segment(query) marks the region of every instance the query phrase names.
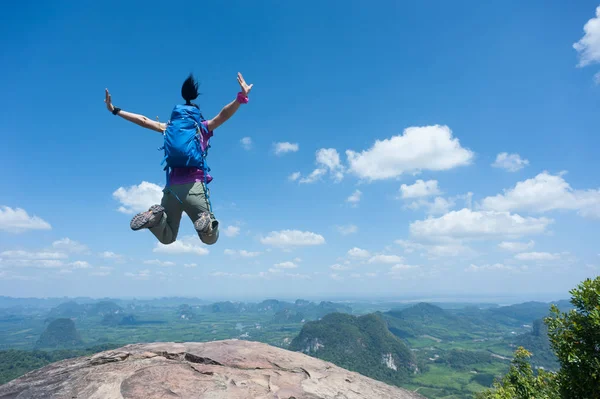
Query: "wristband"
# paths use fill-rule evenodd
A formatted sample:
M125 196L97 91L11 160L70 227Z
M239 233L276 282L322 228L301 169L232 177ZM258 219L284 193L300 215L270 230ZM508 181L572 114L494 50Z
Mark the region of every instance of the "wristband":
M116 107L115 106L112 112L113 115L117 115L121 110L120 108Z
M248 103L249 100L247 96L245 96L242 92L238 92L236 100L241 104L245 104Z

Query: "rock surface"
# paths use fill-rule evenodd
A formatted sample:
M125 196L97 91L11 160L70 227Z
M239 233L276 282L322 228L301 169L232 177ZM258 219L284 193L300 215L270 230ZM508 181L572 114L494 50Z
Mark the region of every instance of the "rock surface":
M147 399L161 398L246 399L250 398L261 399L424 399L421 395L382 383L298 352L293 352L256 342L231 340L203 343L167 343L133 344L114 350L102 352L91 357L82 357L60 361L29 373L0 387L0 399L50 398L65 399Z

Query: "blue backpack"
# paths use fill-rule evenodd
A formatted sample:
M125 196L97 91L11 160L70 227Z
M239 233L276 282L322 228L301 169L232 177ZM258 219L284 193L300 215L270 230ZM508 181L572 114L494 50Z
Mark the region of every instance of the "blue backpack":
M201 147L200 136L200 131L208 133L207 129L202 122L205 120L200 111L196 106L190 105L176 105L172 111L171 116L164 133L164 146L159 149L164 149L165 155L161 165L166 162L165 170L167 174L167 186L169 181L169 169L176 168L191 167L195 167L203 170L205 183L207 183L207 172L211 170L206 166L206 158L209 144L203 152Z

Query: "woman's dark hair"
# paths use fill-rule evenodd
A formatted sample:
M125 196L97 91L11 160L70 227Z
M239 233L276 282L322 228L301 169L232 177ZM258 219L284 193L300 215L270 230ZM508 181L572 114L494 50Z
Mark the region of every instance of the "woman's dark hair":
M198 84L195 80L192 74L190 74L183 84L181 89L181 93L183 98L186 102L187 105L194 105L190 102L195 99L199 96L198 88Z

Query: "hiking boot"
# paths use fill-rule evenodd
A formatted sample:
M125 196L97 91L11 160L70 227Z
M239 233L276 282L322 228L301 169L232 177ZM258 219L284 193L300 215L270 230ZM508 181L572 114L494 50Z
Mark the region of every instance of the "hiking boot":
M131 229L135 231L144 228L151 228L157 225L160 221L162 217L164 212L164 208L160 205L154 205L149 208L149 210L138 214L133 217L130 223Z
M194 226L197 231L201 233L207 233L211 231L212 229L212 223L210 215L208 212L203 212L202 214L201 212L199 219L198 219L194 222Z

